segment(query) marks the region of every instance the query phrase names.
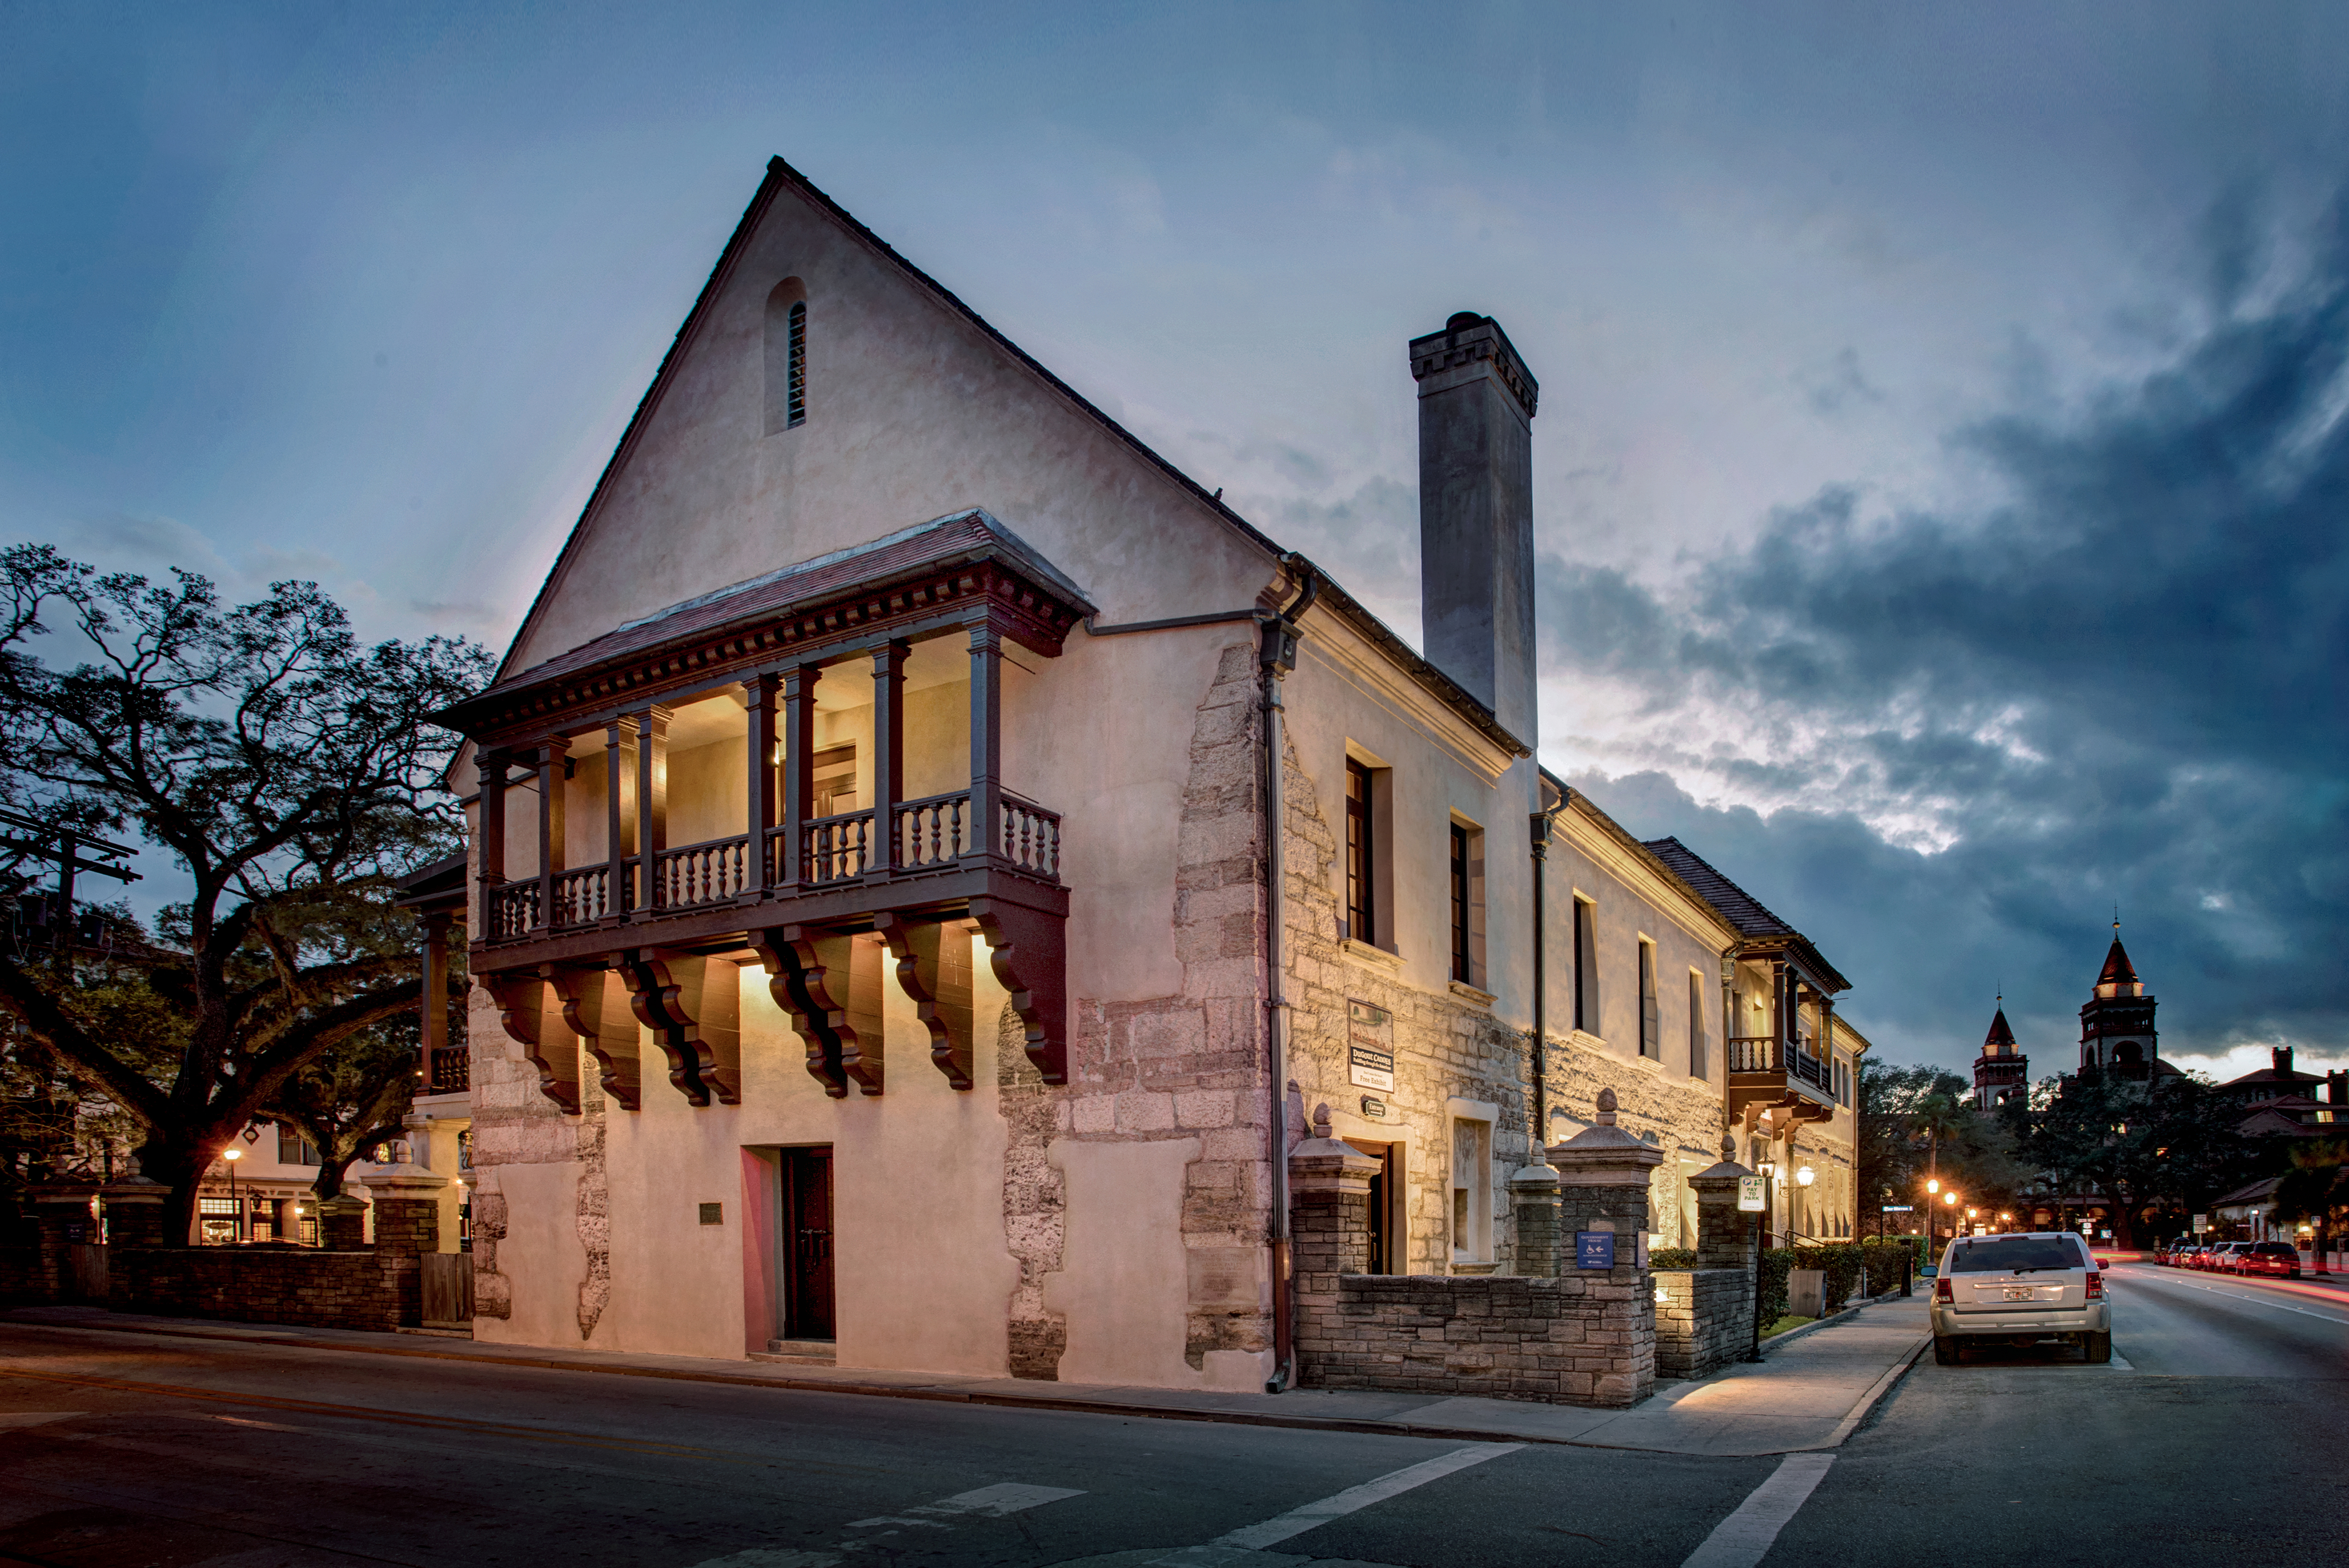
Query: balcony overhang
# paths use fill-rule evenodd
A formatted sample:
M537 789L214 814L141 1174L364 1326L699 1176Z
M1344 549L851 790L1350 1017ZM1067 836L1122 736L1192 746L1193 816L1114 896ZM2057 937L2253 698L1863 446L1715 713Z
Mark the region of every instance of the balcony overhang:
M551 731L588 729L627 709L798 665L833 662L885 643L947 635L981 622L1041 657L1057 657L1070 630L1097 608L1071 581L986 512L974 508L667 607L504 680L433 716L479 745L519 745Z

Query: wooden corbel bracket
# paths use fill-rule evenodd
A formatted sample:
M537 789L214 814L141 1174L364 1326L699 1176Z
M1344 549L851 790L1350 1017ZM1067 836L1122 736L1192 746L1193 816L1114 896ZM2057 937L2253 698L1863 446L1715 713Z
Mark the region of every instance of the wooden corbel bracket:
M562 1023L559 1008L545 976L533 971L515 971L483 977L480 981L497 1004L504 1033L523 1047L524 1054L538 1071L541 1092L568 1115L581 1114L577 1046Z
M991 967L1009 995L1010 1005L1025 1025L1025 1052L1048 1085L1066 1083L1066 982L1065 918L992 896L972 898L968 910L989 945Z
M956 1090L969 1090L973 1085L974 1027L968 924L959 918L940 921L884 912L874 916L874 925L895 959L899 985L915 1002L931 1038L931 1061Z
M696 1106L708 1106L713 1098L730 1106L740 1102L740 1023L739 970L728 960L648 949L625 950L616 961L636 1018L651 1030L668 1062L670 1082Z

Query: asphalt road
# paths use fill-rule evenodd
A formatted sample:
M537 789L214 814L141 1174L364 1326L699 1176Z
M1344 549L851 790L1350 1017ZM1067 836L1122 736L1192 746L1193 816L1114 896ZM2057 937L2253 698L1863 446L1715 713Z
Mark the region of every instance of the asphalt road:
M2116 1293L2122 1370L2030 1352L1945 1369L1925 1359L1853 1439L1830 1457L1700 1459L1537 1445L1516 1447L813 1394L0 1324L0 1563L168 1568L341 1568L358 1563L644 1564L650 1568L849 1568L902 1563L1133 1568L1176 1550L1203 1568L1316 1561L1433 1568L1500 1563L1715 1564L1911 1563L1950 1557L2032 1563L2327 1563L2344 1559L2342 1532L2301 1521L2349 1517L2337 1457L2349 1450L2349 1298L2291 1294L2285 1287L2124 1266Z

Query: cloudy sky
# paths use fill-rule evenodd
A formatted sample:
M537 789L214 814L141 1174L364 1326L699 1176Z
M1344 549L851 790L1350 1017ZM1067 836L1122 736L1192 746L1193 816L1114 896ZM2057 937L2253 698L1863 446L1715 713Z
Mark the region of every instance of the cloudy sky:
M1971 1061L1999 986L2037 1068L2066 1066L2115 905L2161 1008L2166 1055L2230 1074L2272 1043L2339 1062L2349 1028L2349 8L2267 5L896 5L0 7L0 536L48 539L108 566L199 567L238 593L283 575L320 579L378 636L455 630L503 645L764 165L778 152L1091 397L1416 637L1414 411L1402 344L1461 307L1496 315L1544 383L1535 458L1545 643L1544 758L1644 835L1677 833L1807 931L1857 983L1847 1009L1892 1060Z

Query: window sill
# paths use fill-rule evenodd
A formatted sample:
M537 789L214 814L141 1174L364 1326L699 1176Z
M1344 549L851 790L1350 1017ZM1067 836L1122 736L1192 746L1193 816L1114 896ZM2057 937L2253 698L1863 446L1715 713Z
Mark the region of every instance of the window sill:
M1661 1062L1655 1058L1636 1054L1629 1060L1635 1065L1652 1074L1661 1075L1665 1070Z
M1398 973L1402 970L1405 961L1400 954L1348 938L1341 940L1340 949L1345 955Z
M1450 994L1471 1002L1480 1007L1489 1011L1497 999L1495 993L1491 993L1457 981L1451 981L1449 984Z
M1497 1262L1468 1262L1456 1259L1450 1264L1450 1272L1454 1275L1490 1275L1495 1272L1499 1265Z

